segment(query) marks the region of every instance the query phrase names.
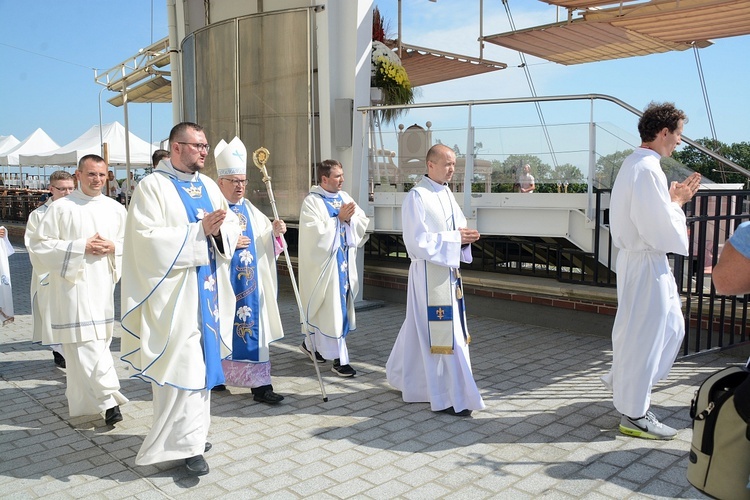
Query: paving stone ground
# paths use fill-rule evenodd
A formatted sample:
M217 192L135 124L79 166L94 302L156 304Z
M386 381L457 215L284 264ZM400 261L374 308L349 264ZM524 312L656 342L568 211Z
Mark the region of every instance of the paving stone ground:
M0 497L5 498L275 498L452 499L567 499L704 498L685 478L691 434L688 407L696 387L708 374L731 363L744 362L738 353L709 353L676 362L669 379L657 387L653 395L653 411L680 432L674 441L657 442L626 437L617 432L619 417L600 379L611 361L611 345L607 339L470 315L472 368L488 409L466 419L431 412L428 404L405 404L385 379L385 363L404 316L404 305L392 303L357 313L358 329L348 340L357 377L344 380L330 371L330 362L321 366L329 401L324 404L312 364L298 349L300 342L297 307L290 286L282 286L280 301L286 337L271 347L274 389L287 398L277 407L254 402L249 389L232 388L212 395L211 451L205 455L212 472L198 479L186 476L182 461L138 468L133 460L152 420L150 386L132 378L119 358L119 325L112 345L124 394L131 400L122 409L125 420L113 428L105 427L101 416L68 418L64 370L53 366L51 350L31 343L31 321L28 295L30 263L23 247L11 259L16 321L0 330Z

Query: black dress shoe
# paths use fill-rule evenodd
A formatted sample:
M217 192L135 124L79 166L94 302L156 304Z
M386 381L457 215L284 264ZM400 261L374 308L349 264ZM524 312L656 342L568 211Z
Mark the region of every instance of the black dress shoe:
M473 410L465 409L458 412L455 411L454 407L450 407L440 411L442 412L453 416L466 417L471 416Z
M105 421L106 425L113 426L114 424L122 421L123 417L120 411L119 406L114 406L114 407L107 409L105 413Z
M54 362L56 366L60 367L61 368L66 368L66 363L64 357L59 353L55 351L53 351Z
M221 385L217 385L212 388L211 390L214 392L219 392L226 391L226 385L222 384Z
M212 447L212 444L210 442L206 442L205 445L204 449L204 453L209 451Z
M186 469L189 475L194 476L200 476L205 475L209 473L209 467L202 455L198 455L185 459Z
M261 393L254 393L253 396L254 401L266 403L271 404L277 404L281 402L284 398L284 396L275 393L270 389L269 389Z

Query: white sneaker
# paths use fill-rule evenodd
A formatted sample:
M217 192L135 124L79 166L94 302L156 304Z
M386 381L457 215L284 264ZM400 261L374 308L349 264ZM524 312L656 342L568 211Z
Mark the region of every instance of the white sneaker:
M677 430L661 423L651 411L647 411L645 416L637 419L633 419L623 414L619 426L619 431L623 434L647 439L666 440L671 440L676 436Z

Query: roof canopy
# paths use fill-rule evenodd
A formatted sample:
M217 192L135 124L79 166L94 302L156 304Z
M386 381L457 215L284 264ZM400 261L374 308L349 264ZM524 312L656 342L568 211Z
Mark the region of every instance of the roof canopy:
M401 43L402 52L400 58L409 78L412 87L424 85L505 69L507 64L499 62L425 48Z
M19 157L24 154L29 154L44 153L55 149L59 147L57 143L50 138L40 127L30 135L11 149L0 156L0 165L19 165Z
M541 0L546 3L570 9L588 9L602 6L611 5L615 3L620 4L626 4L637 0L623 0L619 1L609 0Z
M172 75L170 71L164 69L170 62L170 56L169 37L165 37L148 47L139 50L137 54L108 70L101 73L95 70L95 81L110 90L119 94L107 100L114 106L123 106L125 93L129 102L162 103L172 102L171 82L163 77Z
M4 154L6 153L18 145L20 141L12 135L8 136L4 136L0 137L0 154Z
M103 126L101 136L99 126L94 126L79 137L71 142L55 150L42 154L21 155L20 160L22 165L34 165L38 166L51 165L67 166L76 165L81 158L88 154L101 154L101 142L108 143L109 166L126 165L125 142L125 129L118 121ZM151 166L151 156L154 146L141 139L131 132L129 136L130 166Z
M636 3L632 0L613 1L595 0L543 0L541 1L571 9L571 16L567 21L511 32L485 36L482 40L545 59L567 65L658 53L712 45L711 39L750 34L750 3L746 0L653 0ZM571 18L574 9L583 9L583 17Z

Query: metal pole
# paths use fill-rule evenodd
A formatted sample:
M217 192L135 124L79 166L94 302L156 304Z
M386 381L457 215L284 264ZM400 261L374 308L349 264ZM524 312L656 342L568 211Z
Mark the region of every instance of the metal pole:
M262 180L266 186L274 217L274 220L279 220L275 199L271 184L271 179L268 175L265 164L269 156L268 150L262 147L253 152L253 160L255 165L261 172L263 176ZM291 261L283 235L281 235L283 246L283 251L291 280L295 297L301 318L305 317ZM303 330L306 337L313 349L313 363L319 383L324 402L328 401L318 364L314 354L316 352L315 345L305 325L303 325Z
M125 186L127 188L130 177L130 160L129 137L129 125L127 104L128 96L126 87L123 87L122 93L123 97L124 115L125 141L126 175ZM129 203L129 198L126 188L125 197L125 206L127 207ZM115 182L116 180L116 168L115 170Z
M102 87L99 93L99 98L98 102L99 108L99 124L100 146L100 153L103 157L104 152L103 149L103 141L102 118L102 109L101 100L102 92L108 87Z
M468 220L475 217L471 207L471 197L473 176L474 158L474 128L472 124L472 108L471 104L468 108L468 123L467 144L467 148L464 160L464 178L463 207L463 211Z
M598 210L593 210L593 186L596 176L596 125L594 119L594 101L593 98L590 102L589 144L589 165L587 179L588 186L587 191L588 205L588 211L587 216L589 220L598 217Z
M402 59L402 1L398 0L398 5L397 3L398 9L397 15L398 23L398 42L397 47L398 57Z

